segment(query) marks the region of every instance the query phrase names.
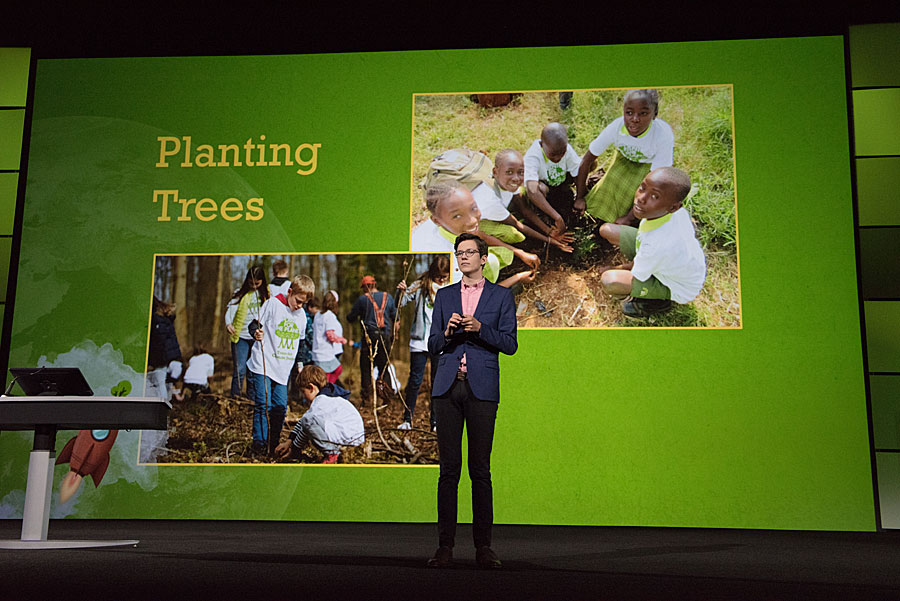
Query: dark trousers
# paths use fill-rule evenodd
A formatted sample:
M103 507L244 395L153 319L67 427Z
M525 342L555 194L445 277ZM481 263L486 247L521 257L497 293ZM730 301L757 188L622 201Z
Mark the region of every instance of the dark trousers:
M409 377L405 393L405 401L406 407L403 418L404 421L412 422L419 391L424 378L424 374L427 363L431 362L430 378L432 389L434 384L435 368L434 361L430 353L424 352L412 351L410 354L410 366ZM433 428L435 426L434 403L431 403L430 424Z
M368 335L372 345L375 350L374 357L374 365L378 370L378 380L384 380L388 358L387 349L391 342L390 334L383 330L381 332L377 331L368 331ZM372 392L372 380L371 373L372 365L370 362L371 350L365 339L363 339L360 348L361 394L360 406L363 406L371 396Z
M473 526L473 539L476 547L491 545L491 532L493 520L492 497L492 486L490 472L490 457L498 403L491 401L482 401L475 398L466 380L457 380L446 394L432 399L437 422L440 460L440 471L438 485L438 519L439 545L453 547L457 522L458 483L460 479L462 462L462 432L465 424L468 443L468 468L472 486Z

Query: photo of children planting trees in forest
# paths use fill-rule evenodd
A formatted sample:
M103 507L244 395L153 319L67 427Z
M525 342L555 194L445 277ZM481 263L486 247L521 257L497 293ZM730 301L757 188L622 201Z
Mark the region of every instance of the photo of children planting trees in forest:
M490 253L484 273L490 280L514 289L519 328L604 327L672 327L741 328L741 312L731 85L489 94L422 94L414 97L410 249L414 252L445 252L452 249L452 239L467 230L487 241ZM453 261L450 279L460 277Z
M146 395L166 398L172 405L168 431L142 437L141 460L162 463L437 463L437 442L430 398L430 369L426 344L435 292L450 281L450 260L446 254L381 254L283 255L156 255L154 268L153 305L150 317Z

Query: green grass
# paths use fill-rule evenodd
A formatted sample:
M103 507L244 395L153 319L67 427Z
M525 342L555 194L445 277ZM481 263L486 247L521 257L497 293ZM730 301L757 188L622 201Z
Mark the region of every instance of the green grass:
M596 90L575 92L569 109L564 111L559 108L557 93L529 93L519 96L508 106L488 109L471 102L468 95L416 96L412 195L413 220L416 224L427 218L422 191L419 186L433 157L450 148L467 148L485 153L492 158L501 149L514 148L523 153L539 135L543 126L552 121L559 121L568 127L571 144L581 155L606 124L621 115L623 90ZM698 226L698 236L706 248L735 249L736 239L732 125L731 88L727 86L665 88L660 90L659 117L671 125L675 136L674 165L688 172L698 189L696 194L686 205ZM610 149L598 158L598 166L608 162L614 152Z
M690 327L734 327L740 325L740 311L733 153L732 98L730 86L660 88L659 117L672 127L675 139L674 164L689 174L696 191L685 204L697 227L697 234L707 256L708 268L707 282L700 296L688 305L675 307L671 312L646 320L619 320L612 314L607 317L620 325ZM557 120L568 127L570 144L582 155L590 143L608 123L622 114L622 99L626 90L575 91L569 108L564 111L559 108L557 92L523 93L506 107L484 108L470 101L468 94L416 96L411 204L414 225L428 218L420 185L433 157L450 148L470 148L492 157L501 149L512 148L524 153L547 123ZM594 249L593 240L580 238L576 245L578 253L568 261L573 267L586 268ZM609 162L614 151L609 149L597 159L600 167Z

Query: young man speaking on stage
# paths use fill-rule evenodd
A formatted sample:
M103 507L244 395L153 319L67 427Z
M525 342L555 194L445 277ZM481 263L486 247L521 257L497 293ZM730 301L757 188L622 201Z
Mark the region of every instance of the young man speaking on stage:
M461 281L441 289L436 294L428 347L436 359L437 368L432 393L437 426L440 461L438 489L438 517L439 547L427 566L441 568L451 566L457 519L457 500L462 461L461 441L464 423L468 440L468 467L472 485L473 531L477 566L488 569L501 568L501 563L491 548L491 532L493 520L490 456L499 398L499 351L511 356L517 350L515 304L511 290L488 282L481 273L488 254L487 243L472 233L462 233L456 238L454 247L456 260L462 275Z

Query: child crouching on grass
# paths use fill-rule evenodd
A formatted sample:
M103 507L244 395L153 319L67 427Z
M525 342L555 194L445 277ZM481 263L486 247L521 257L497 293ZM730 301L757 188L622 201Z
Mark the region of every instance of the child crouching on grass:
M555 246L566 252L572 252L572 248L565 239L559 239L538 231L518 220L510 211L510 206L526 217L531 223L550 232L551 228L540 220L522 196L518 192L524 181L525 169L523 157L519 152L513 149L504 149L496 155L491 181L481 183L471 191L481 213L479 229L482 233L493 236L509 244L517 244L524 241L527 236Z
M574 194L572 188L579 171L581 158L570 144L566 127L558 122L548 123L542 130L540 138L534 141L525 153L524 160L524 176L527 199L532 203L553 221L553 226L548 226L539 220L532 223L544 233L565 242L572 242L572 236L564 233L573 215Z
M298 341L305 338L307 321L303 305L315 290L313 281L307 276L298 276L293 279L286 295L279 294L263 303L258 319L251 322L249 329L255 341L247 364L249 377L254 383L252 438L252 450L257 453L271 452L278 443L287 408L287 384L294 368L298 347Z
M338 463L342 446L357 446L363 443L365 437L363 420L355 406L348 400L350 392L328 381L327 375L323 369L314 365L304 367L299 376L299 384L303 399L310 404L309 408L289 434L289 439L275 447L276 458L284 460L290 456L296 456L310 443L324 455L323 463L330 464Z
M491 281L509 288L520 282L532 281L540 262L536 255L511 246L495 237L483 233L478 230L481 212L471 192L463 185L455 181L450 180L434 184L426 190L426 205L432 217L419 225L412 231L410 248L412 252L454 252L454 242L457 236L464 232L474 233L485 240L489 246L488 261L484 268L484 275ZM502 268L512 262L516 256L531 268L498 282L499 273ZM456 282L463 277L454 258L451 262L451 281Z
M602 224L598 234L619 248L630 262L617 268L605 267L601 277L601 285L606 292L615 297L633 297L623 303L622 312L629 317L644 317L669 310L673 301L682 304L690 302L699 294L706 277L705 258L689 214L681 205L691 188L690 178L684 171L671 167L663 167L652 171L644 178L634 196L633 208L634 216L640 220L639 228L609 223Z

